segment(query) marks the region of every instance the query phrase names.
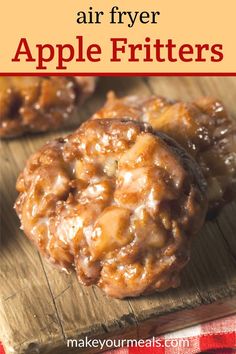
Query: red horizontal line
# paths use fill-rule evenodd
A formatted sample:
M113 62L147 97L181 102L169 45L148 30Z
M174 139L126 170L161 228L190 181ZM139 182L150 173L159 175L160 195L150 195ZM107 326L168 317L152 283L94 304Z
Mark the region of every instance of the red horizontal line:
M119 73L105 72L95 73L97 72L82 72L84 73L78 72L48 72L44 71L46 72L39 72L35 73L29 72L21 72L23 73L15 72L7 72L1 73L0 71L0 76L131 76L129 77L136 76L190 76L236 76L236 72L192 72L194 73L186 72L169 72L165 73L165 72L161 73L153 72L147 73L149 72L141 72L133 73L123 72Z

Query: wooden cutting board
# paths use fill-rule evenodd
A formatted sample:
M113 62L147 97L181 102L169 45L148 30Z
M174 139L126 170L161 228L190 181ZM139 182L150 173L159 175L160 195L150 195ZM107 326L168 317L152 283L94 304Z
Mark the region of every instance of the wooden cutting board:
M0 257L0 338L6 347L7 353L41 353L46 354L87 353L86 349L67 349L65 343L67 338L79 338L86 335L96 338L144 338L160 334L236 312L236 203L232 203L226 207L217 219L206 224L192 245L192 257L190 263L183 273L181 287L163 293L127 300L117 300L108 298L96 287L83 287L78 283L74 274L66 275L46 262L19 230L19 223L12 206L16 198L15 183L18 173L22 170L29 155L48 140L63 133L39 135L1 142L1 234ZM104 101L106 92L111 89L122 95L135 93L146 94L153 92L172 98L190 100L203 95L212 95L223 100L231 114L236 120L236 78L170 78L113 78L100 78L96 93L79 113L80 122L88 118ZM90 350L87 352L98 352L98 349Z

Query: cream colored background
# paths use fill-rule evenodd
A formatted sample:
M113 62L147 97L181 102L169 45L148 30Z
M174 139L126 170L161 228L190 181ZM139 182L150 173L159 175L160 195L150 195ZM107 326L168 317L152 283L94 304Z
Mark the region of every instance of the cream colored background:
M67 72L186 72L236 72L236 52L235 29L236 1L232 0L223 1L219 0L161 0L157 1L151 0L135 0L130 1L119 0L115 2L102 0L93 1L83 0L42 0L38 1L26 0L2 0L0 7L0 72L36 72L35 63L23 62L14 63L10 60L14 55L21 37L26 37L32 50L37 43L61 44L66 43L74 44L76 35L83 35L87 43L99 43L102 48L102 61L95 63L88 62L80 63L73 62L68 63ZM143 42L146 36L153 38L159 38L164 41L169 38L173 39L177 45L187 43L191 44L198 43L207 44L222 43L224 47L224 58L222 62L216 63L197 63L193 62L187 63L171 63L167 61L163 63L151 62L145 63L139 62L131 63L127 62L127 58L123 56L123 61L119 63L110 62L111 52L110 37L128 37L129 41L133 43ZM109 25L108 16L104 15L102 24L96 25L77 25L76 20L78 11L85 11L90 6L98 10L109 12L110 8L115 5L119 6L120 10L152 10L161 12L158 24L136 24L133 28L129 28L125 25ZM56 72L56 60L48 65L47 72Z

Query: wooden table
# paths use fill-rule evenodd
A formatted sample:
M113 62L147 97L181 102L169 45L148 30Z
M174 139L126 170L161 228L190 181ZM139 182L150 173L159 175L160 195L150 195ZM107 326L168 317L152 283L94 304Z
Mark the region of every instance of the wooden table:
M96 287L84 287L79 284L74 273L66 275L46 262L19 229L19 222L12 208L16 197L15 184L18 173L22 170L28 156L46 141L62 133L53 134L29 136L19 139L4 141L1 146L1 238L0 257L0 338L6 347L7 353L39 353L37 349L41 348L40 353L50 353L58 354L88 352L84 349L70 349L65 346L66 338L77 338L87 335L97 338L143 338L174 330L236 312L236 204L232 203L226 207L217 219L206 224L192 245L192 260L183 273L181 287L159 294L128 300L117 300L108 298ZM80 121L87 119L104 101L106 92L111 89L122 95L135 93L146 94L153 92L172 98L179 98L189 100L209 94L222 99L234 118L236 118L236 78L192 78L188 77L174 78L111 78L100 78L96 93L79 112Z

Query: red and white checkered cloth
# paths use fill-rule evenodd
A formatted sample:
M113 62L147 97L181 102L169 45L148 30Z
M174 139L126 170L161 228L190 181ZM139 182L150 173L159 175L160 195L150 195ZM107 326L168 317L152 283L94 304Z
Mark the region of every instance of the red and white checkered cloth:
M133 348L123 348L106 352L103 354L198 354L196 353L206 352L210 354L236 354L236 315L227 317L191 327L167 334L156 339L160 339L161 347ZM179 339L188 339L188 347L175 346L173 347L165 347L165 339L173 339L180 343Z
M151 347L143 348L123 348L105 352L104 354L196 354L202 352L212 354L236 354L236 314L231 316L220 319L174 332L157 338L160 340L161 346L157 348ZM188 347L165 347L165 340L173 339L178 341L181 339L188 339ZM5 354L3 348L0 342L0 354Z

